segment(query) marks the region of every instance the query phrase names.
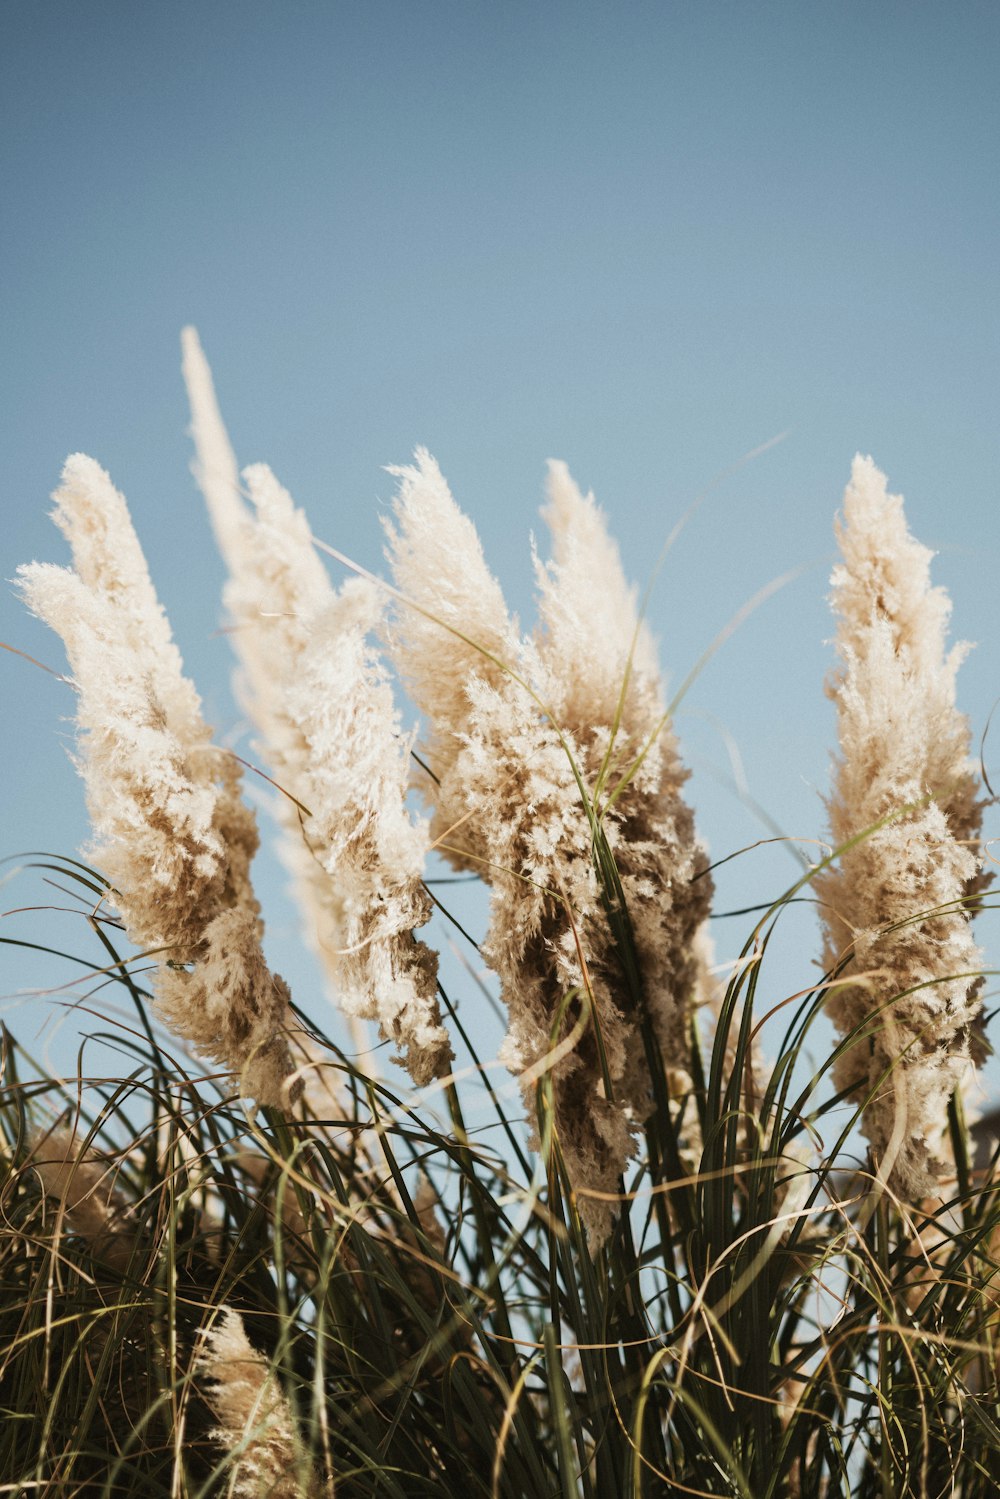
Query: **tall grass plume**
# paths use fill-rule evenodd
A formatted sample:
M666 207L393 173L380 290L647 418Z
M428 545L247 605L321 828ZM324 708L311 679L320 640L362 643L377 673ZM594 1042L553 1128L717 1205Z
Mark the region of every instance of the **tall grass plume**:
M76 699L77 756L94 832L84 858L45 857L74 936L4 940L71 967L71 984L123 1061L121 1077L52 1077L5 1028L0 1035L0 1489L53 1499L650 1499L685 1494L741 1499L991 1499L1000 1487L1000 1145L968 1100L987 1047L987 969L971 924L990 913L985 795L955 693L962 648L945 644L950 605L872 460L856 458L837 530L842 558L835 571L837 744L825 852L785 891L762 890L736 952L714 931L713 865L699 835L656 642L602 511L562 462L550 462L543 513L549 547L534 549L536 620L521 626L437 463L424 448L390 471L397 487L386 536L389 576L330 577L308 519L264 463L239 469L196 333L183 341L197 477L228 571L223 603L244 708L308 934L337 1005L299 1008L269 964L250 870L258 829L241 795L241 760L214 740L179 655L122 497L93 459L70 458L55 500L73 566L31 563L18 575L25 602L64 639ZM790 909L811 901L822 925L823 969L787 991ZM483 883L491 902L483 930L467 931L446 904L453 875ZM476 950L454 989L439 956L446 918ZM370 1023L407 1071L381 1074L367 1047ZM499 1004L504 1039L484 1048L481 1004Z

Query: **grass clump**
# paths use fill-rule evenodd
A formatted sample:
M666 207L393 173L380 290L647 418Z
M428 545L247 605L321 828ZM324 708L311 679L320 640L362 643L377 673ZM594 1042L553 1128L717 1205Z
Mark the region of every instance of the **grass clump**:
M129 1077L71 1089L33 1074L9 1035L4 1041L2 1239L0 1250L4 1408L0 1470L17 1479L13 1492L71 1495L164 1494L589 1496L700 1493L723 1496L992 1494L1000 1476L998 1349L998 1162L974 1170L958 1105L950 1113L957 1179L922 1204L897 1204L869 1171L843 1169L849 1125L819 1075L801 1086L796 1065L822 1003L822 992L803 995L762 1093L751 1069L754 994L780 905L755 939L756 955L729 984L712 1037L692 1038L692 1087L646 1120L647 1152L625 1182L625 1204L605 1245L593 1252L552 1126L551 1080L538 1080L539 1157L524 1154L520 1119L503 1117L513 1141L502 1153L469 1137L457 1088L445 1088L449 1120L360 1075L325 1037L310 1043L323 1059L324 1107L309 1088L293 1110L253 1118L212 1079L186 1072L146 1040L119 1038L135 1055ZM238 1320L244 1348L213 1350L219 1328ZM122 967L118 981L144 1012L148 1000Z
M75 567L32 566L21 575L29 604L64 636L79 697L80 762L95 830L94 862L44 860L88 925L93 1003L110 1018L116 995L126 1014L104 1038L124 1060L121 1077L49 1076L4 1032L0 1094L0 1467L5 1494L183 1499L432 1499L646 1499L679 1494L755 1499L986 1499L1000 1487L1000 1169L965 1116L967 1085L984 1054L983 963L970 923L986 907L980 797L953 691L959 656L943 649L947 607L875 466L858 459L847 495L837 575L840 751L829 811L837 845L761 913L722 982L706 936L713 876L683 795L684 771L650 640L601 513L558 463L550 471L551 560L538 565L539 625L523 636L432 458L403 470L389 547L393 584L362 577L335 591L319 564L305 519L263 465L238 474L196 338L184 344L202 483L233 579L227 593L252 715L310 934L354 1034L350 1055L268 966L249 865L258 840L233 757L215 747L182 667L122 499L91 460L71 459L56 504ZM424 868L431 851L489 886L492 910L478 954L495 972L508 1029L499 1054L518 1086L498 1086L439 970L428 919L440 903ZM817 898L825 939L823 979L774 1007L766 972L790 905ZM391 663L423 716L426 743L417 754L394 706ZM410 1078L384 1078L362 1023L373 1022ZM407 798L411 757L429 808L425 822Z

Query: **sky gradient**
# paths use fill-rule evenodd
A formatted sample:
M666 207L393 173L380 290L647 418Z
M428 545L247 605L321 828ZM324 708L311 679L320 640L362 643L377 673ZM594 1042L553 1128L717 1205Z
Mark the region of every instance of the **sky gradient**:
M775 577L796 573L719 651L687 694L678 723L700 827L716 859L749 845L767 831L720 777L737 745L751 794L790 835L821 839L834 713L823 692L833 626L826 601L835 515L855 451L870 452L905 499L912 532L939 552L934 575L954 596L954 636L980 642L960 675L960 698L979 739L998 693L996 580L999 574L1000 9L991 4L507 3L123 3L8 0L0 17L0 129L4 579L29 559L66 561L66 547L46 516L64 456L79 449L98 459L124 493L207 716L226 736L240 733L219 601L222 571L193 479L178 339L185 322L198 325L240 463L265 459L308 513L316 534L369 567L381 566L380 522L394 487L382 467L429 446L480 532L488 560L524 621L532 617L530 544L549 456L562 457L608 512L629 573L643 584L667 535L698 493L710 488L658 575L649 610L667 674L676 685L744 602ZM32 848L72 854L87 837L82 787L65 756L73 700L65 685L3 654L4 855ZM257 870L273 960L302 995L317 989L274 858L262 855ZM719 910L773 898L797 873L785 848L744 853L720 871ZM813 980L820 941L808 906L789 920L767 984L770 1003ZM10 1001L14 991L67 976L5 948L7 1022L30 1043L53 1000ZM0 639L62 670L62 647L3 587ZM78 917L5 916L0 932L71 947ZM20 873L3 890L3 910L62 898ZM747 918L715 923L723 956L745 939ZM784 440L715 484L716 476L779 433ZM1000 943L987 914L979 934L995 963Z

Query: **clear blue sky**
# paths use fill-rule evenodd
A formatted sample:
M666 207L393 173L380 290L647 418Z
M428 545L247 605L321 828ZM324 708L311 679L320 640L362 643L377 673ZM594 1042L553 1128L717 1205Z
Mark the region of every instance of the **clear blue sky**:
M680 539L657 585L650 614L675 683L747 596L790 567L806 570L731 640L695 685L679 723L702 830L718 858L760 836L754 817L711 774L727 760L718 724L736 736L753 794L790 833L820 837L833 716L822 690L832 626L825 601L835 512L855 450L870 451L906 498L912 530L940 552L935 575L955 597L955 634L981 643L961 674L962 703L980 733L998 691L1000 143L1000 9L995 4L549 3L367 0L356 3L8 0L0 15L2 577L30 558L66 560L47 502L66 453L82 448L103 463L124 492L211 721L228 733L236 722L218 602L222 573L192 479L177 334L186 321L198 325L241 463L265 458L309 512L316 533L370 566L380 565L379 519L393 486L381 469L425 443L439 459L516 608L531 617L529 533L536 521L546 456L562 457L609 511L630 572L641 581L671 526L703 485L747 450L788 429L787 440L717 487ZM3 851L74 850L87 836L81 786L64 755L69 691L13 656L2 656ZM317 981L298 951L280 869L260 861L271 952L305 999ZM720 906L770 897L796 873L786 851L751 853L726 866ZM806 911L776 957L768 998L809 982L819 943ZM61 667L61 646L3 589L0 638ZM5 949L3 993L40 981L40 968ZM2 890L3 909L48 898L34 879L21 875ZM44 917L32 933L71 947L77 930L69 918ZM27 1041L49 1002L9 1007L9 1021ZM730 951L746 924L719 923L718 947ZM28 918L8 917L0 933L28 932Z

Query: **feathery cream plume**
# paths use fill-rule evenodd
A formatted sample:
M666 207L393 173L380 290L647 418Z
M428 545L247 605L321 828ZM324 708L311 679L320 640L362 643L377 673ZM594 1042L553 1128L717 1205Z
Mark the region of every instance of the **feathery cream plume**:
M217 1446L234 1455L226 1490L236 1499L325 1499L333 1490L311 1471L297 1438L291 1409L266 1358L251 1345L240 1314L225 1306L205 1336L194 1362L194 1375L219 1424L209 1433Z
M521 647L516 621L510 617L499 585L487 568L474 525L457 506L435 459L420 446L413 465L391 466L386 470L400 480L392 524L387 524L388 554L397 588L415 606L399 612L391 642L394 663L413 700L426 717L428 738L424 750L433 782L431 789L421 783L434 809L430 833L456 867L478 869L477 856L470 848L471 863L462 859L468 832L460 785L453 772L468 724L471 685L480 681L496 687L506 679L505 667L517 665Z
M197 471L232 573L224 597L234 628L244 705L259 731L261 751L281 792L277 810L287 833L285 851L312 942L320 954L344 1012L354 1020L375 1020L383 1036L393 1042L413 1080L421 1086L450 1071L452 1052L437 1000L437 955L412 934L429 920L432 905L421 880L427 829L406 812L409 742L402 736L390 686L369 641L380 623L380 601L374 584L354 579L336 594L314 547L308 522L265 464L254 464L243 472L251 506L234 489L235 463L218 412L208 368L192 329L185 334L185 365L199 455Z
M338 883L341 905L341 945L335 957L340 1001L346 1012L378 1021L381 1033L395 1043L413 1080L420 1087L449 1072L453 1054L437 1000L437 955L413 935L431 916L431 901L422 881L427 824L412 818L405 807L410 741L401 737L391 687L369 642L382 614L377 588L365 579L350 580L314 622L310 647L288 689L290 707L306 728L312 756L304 785L312 815L304 829L330 880Z
M491 888L491 920L481 953L499 977L509 1025L499 1056L521 1078L528 1115L535 1117L537 1083L549 1072L559 1144L588 1234L596 1246L605 1239L616 1214L614 1199L627 1163L635 1152L634 1121L617 1089L630 1066L632 1031L621 976L594 869L591 829L569 757L579 758L576 746L545 719L524 689L512 680L493 687L479 678L471 682L467 742L455 762L452 781L469 817L469 836L482 851L480 871Z
M284 1082L292 1068L285 1034L289 1016L287 987L268 970L260 948L260 925L248 869L258 841L252 815L240 799L238 763L213 748L194 688L186 678L123 499L99 464L76 454L66 464L53 515L73 549L75 571L42 563L19 569L20 586L30 608L62 636L77 688L80 762L95 839L90 856L106 876L130 941L157 955L156 998L167 1022L206 1056L240 1073L242 1092L268 1105L288 1102Z
M683 1072L689 1059L690 1018L698 982L697 936L708 916L713 889L705 852L696 835L693 814L680 793L687 776L664 704L654 644L636 609L636 591L626 581L617 547L592 494L582 495L564 464L552 462L549 475L549 504L544 514L552 536L553 556L547 566L537 566L539 593L539 653L546 676L546 696L557 704L557 719L577 744L586 783L599 789L596 804L617 865L642 970L645 998L667 1064ZM641 1115L641 1097L633 1095L628 1102Z
M188 394L196 456L193 469L197 483L206 499L209 516L221 554L231 572L237 573L248 538L248 515L240 493L238 465L219 409L210 368L204 355L196 329L187 325L181 334L183 376Z
M645 621L638 622L637 589L626 581L617 544L608 533L606 519L590 492L584 497L564 461L548 461L547 504L541 511L551 537L551 559L546 565L536 558L536 578L539 590L539 646L551 672L550 690L557 695L550 705L558 721L566 725L587 725L608 720L609 705L618 703L627 670L630 674L627 700L633 705L660 678L655 646Z
M601 1244L610 1230L623 1171L635 1150L635 1132L652 1105L637 1012L627 989L594 864L594 831L576 775L601 796L601 825L618 866L644 972L646 1002L669 1064L684 1066L696 968L692 942L707 910L711 882L693 879L706 865L678 789L684 778L664 717L652 651L599 510L579 493L561 464L551 469L549 518L556 548L552 563L538 567L541 624L537 640L521 640L484 562L475 530L457 509L434 461L420 450L415 468L403 468L389 550L397 585L406 600L395 633L396 660L430 726L429 761L435 776L433 830L453 864L478 870L492 888L491 924L482 952L499 976L510 1025L500 1055L523 1080L527 1107L534 1113L536 1083L550 1071L558 1139L592 1244Z
M981 954L969 929L974 898L983 887L978 843L982 809L969 756L969 725L955 707L956 673L968 647L944 648L951 604L943 588L929 585L930 553L908 533L901 497L887 494L885 475L859 454L854 462L837 533L844 561L831 575L840 666L828 689L837 704L839 751L828 809L834 846L857 839L814 881L825 927L824 968L844 965L826 1006L842 1034L864 1025L863 1034L837 1061L833 1079L860 1101L870 1096L863 1127L891 1189L911 1201L933 1190L942 1162L938 1159L949 1097L973 1074L971 1031L979 1010Z

